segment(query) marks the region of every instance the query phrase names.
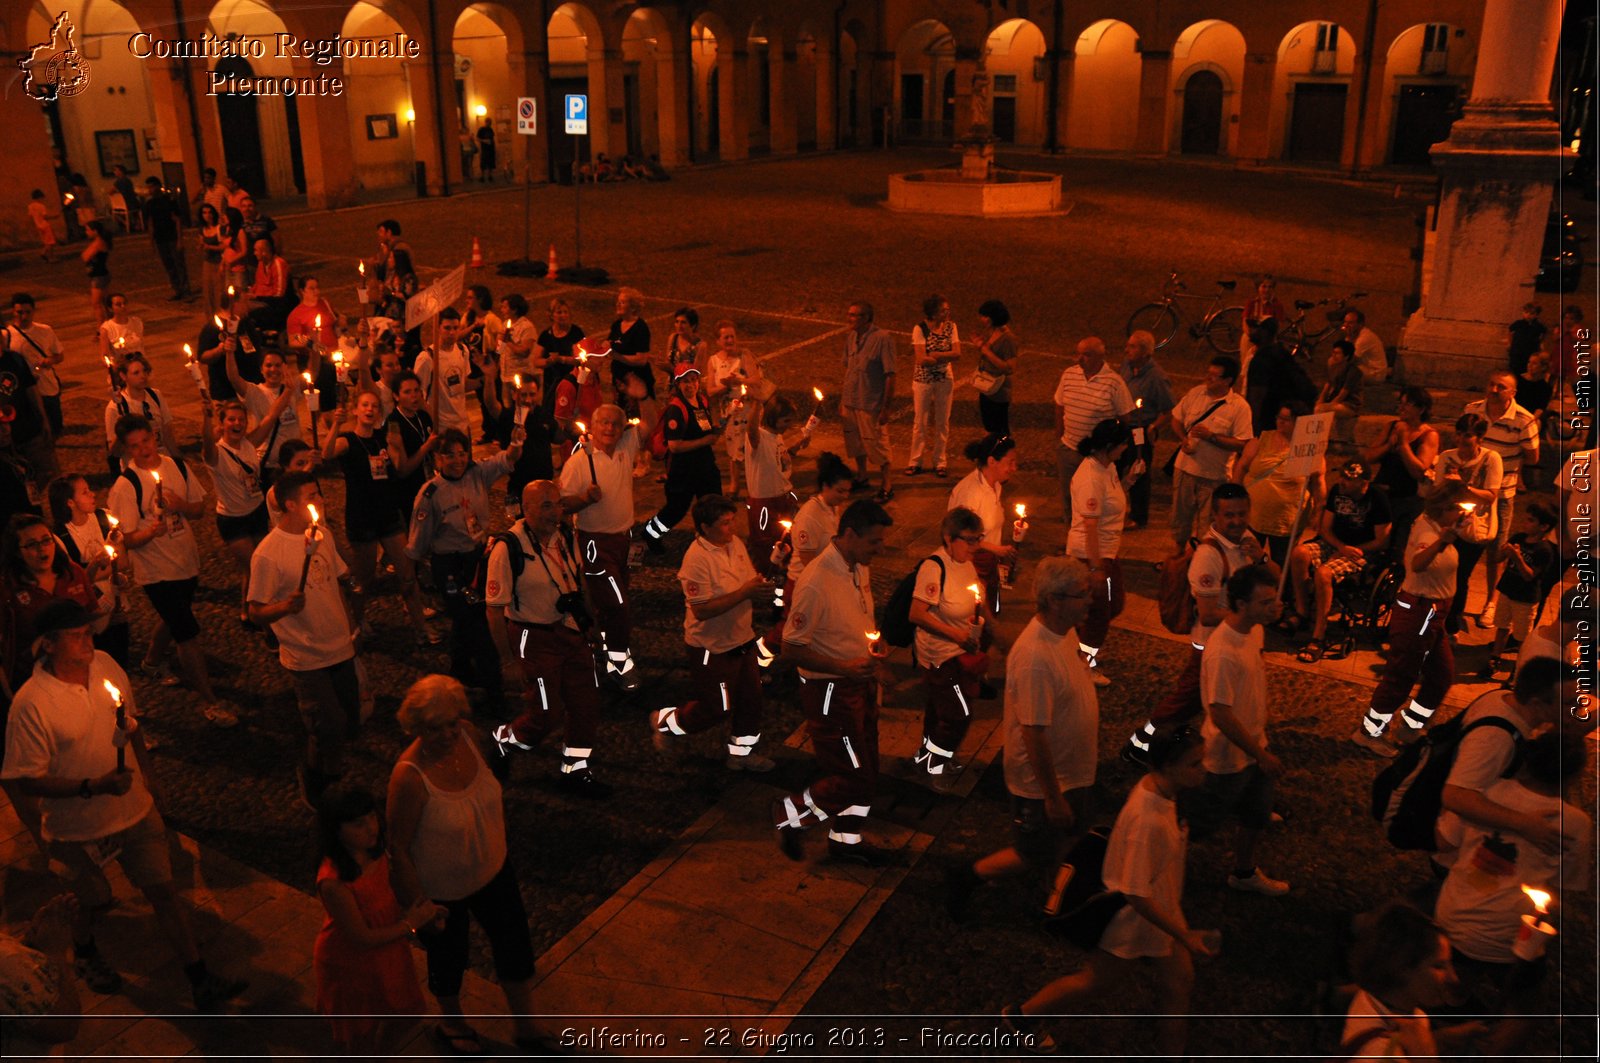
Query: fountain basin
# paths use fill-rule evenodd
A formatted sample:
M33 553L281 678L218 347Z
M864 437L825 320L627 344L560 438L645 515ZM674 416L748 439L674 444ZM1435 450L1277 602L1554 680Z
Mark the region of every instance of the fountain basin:
M888 207L898 211L973 216L1019 216L1062 213L1061 175L1040 172L997 170L987 179L967 178L958 168L909 172L889 176Z

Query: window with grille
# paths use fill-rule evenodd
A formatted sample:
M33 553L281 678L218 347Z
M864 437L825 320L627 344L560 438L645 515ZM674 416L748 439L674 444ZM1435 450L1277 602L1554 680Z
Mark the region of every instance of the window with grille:
M1319 74L1334 74L1337 68L1337 48L1340 30L1338 25L1333 23L1319 23L1316 32L1316 45L1312 65L1312 72Z
M1424 28L1423 43L1420 57L1419 74L1444 74L1448 66L1448 42L1450 27L1445 24L1429 24Z

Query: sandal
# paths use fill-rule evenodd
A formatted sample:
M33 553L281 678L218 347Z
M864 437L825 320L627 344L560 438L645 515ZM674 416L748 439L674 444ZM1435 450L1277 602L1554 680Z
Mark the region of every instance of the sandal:
M1303 663L1318 663L1324 656L1324 647L1321 641L1313 639L1300 648L1297 654L1297 659Z
M894 490L891 488L882 488L872 496L872 501L880 505L888 504L894 498Z
M440 1046L455 1055L466 1056L481 1056L485 1054L481 1040L477 1032L469 1026L464 1026L464 1032L452 1033L448 1031L443 1023L437 1023L432 1027L431 1035Z

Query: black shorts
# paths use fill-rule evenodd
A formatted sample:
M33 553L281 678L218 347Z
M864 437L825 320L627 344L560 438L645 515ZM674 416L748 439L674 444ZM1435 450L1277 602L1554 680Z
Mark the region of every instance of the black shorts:
M346 512L346 529L349 540L354 544L367 544L403 534L406 527L405 516L391 503L349 507Z
M173 640L180 644L194 639L200 632L200 626L193 612L193 602L198 585L198 576L187 579L157 582L144 585L144 589L155 611L168 630Z
M243 540L258 542L266 536L271 529L267 506L264 501L254 512L241 517L232 517L218 513L216 517L217 530L222 541L228 543Z
M1179 801L1179 815L1189 821L1193 839L1202 840L1215 834L1231 815L1246 829L1263 829L1269 824L1274 805L1274 790L1272 780L1253 762L1241 771L1225 774L1207 773L1203 788L1182 794Z

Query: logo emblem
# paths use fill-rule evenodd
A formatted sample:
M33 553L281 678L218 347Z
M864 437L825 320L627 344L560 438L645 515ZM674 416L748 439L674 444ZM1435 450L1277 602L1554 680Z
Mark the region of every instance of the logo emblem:
M77 95L87 87L90 79L90 64L76 47L75 38L76 28L65 11L55 18L48 41L30 46L27 56L18 59L18 66L27 74L23 88L30 97L46 102Z

